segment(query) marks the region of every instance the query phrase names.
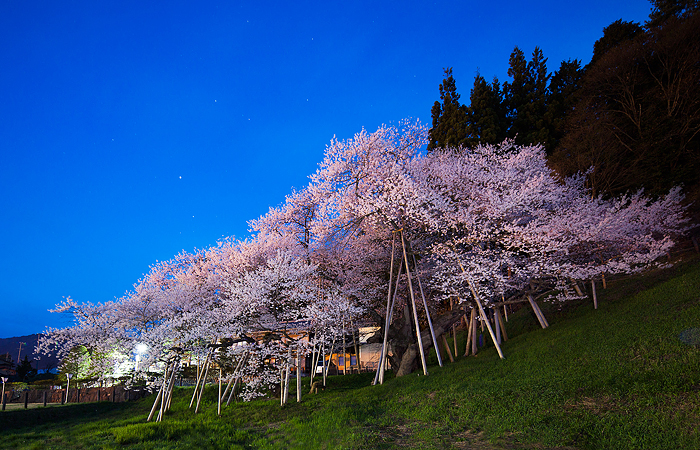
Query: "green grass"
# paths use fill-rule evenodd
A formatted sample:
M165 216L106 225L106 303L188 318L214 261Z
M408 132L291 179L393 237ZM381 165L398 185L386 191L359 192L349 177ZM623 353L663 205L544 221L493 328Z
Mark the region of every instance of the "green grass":
M311 396L305 383L303 402L297 405L294 394L290 394L290 404L281 409L277 400L262 400L228 407L217 418L214 387L206 395L201 412L195 416L188 406L191 389L177 389L172 408L162 423L145 423L153 397L126 404L98 403L0 413L0 448L25 449L77 448L181 449L267 449L466 448L489 449L552 448L608 449L700 449L700 348L683 344L678 335L687 328L700 328L700 265L696 262L633 278L609 283L608 289L599 288L599 309L595 312L590 301L572 304L561 310L553 305L542 305L551 327L542 331L527 308L512 315L507 326L511 339L502 345L507 359L501 361L492 347L483 348L477 357L459 357L455 363L429 367L429 377L414 374L401 378L390 378L381 386L369 387L373 374L330 377L327 389Z

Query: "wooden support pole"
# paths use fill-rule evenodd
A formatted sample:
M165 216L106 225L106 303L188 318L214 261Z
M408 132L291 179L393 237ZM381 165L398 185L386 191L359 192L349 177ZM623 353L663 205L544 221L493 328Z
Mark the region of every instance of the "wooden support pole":
M179 367L179 360L175 360L177 361L173 361L171 375L170 380L168 385L165 410L167 412L170 408L175 382L175 376Z
M596 289L595 281L592 277L591 281L592 293L594 305L594 309L596 309L597 311L598 305Z
M500 302L494 303L493 305L497 307L508 305L524 303L528 302L528 300L527 299L523 297L523 298L512 300L507 300Z
M431 334L431 337L438 361L440 367L442 367L442 359L440 354L437 340L435 334L430 312L429 311L426 299L423 291L421 282L417 270L417 261L414 254L412 254L413 259L416 279L417 279L422 301L426 315L427 320ZM455 357L457 353L456 342L456 336L455 339Z
M487 328L494 344L501 359L505 359L499 343L498 343L491 326L487 318L483 307L473 284L469 278L467 278L468 283L473 296L474 296L476 302L483 321ZM460 266L463 272L466 273L460 261Z
M156 419L156 423L162 421L162 419L166 402L168 391L168 371L169 367L166 366L166 370L164 374L163 387L163 392L160 403L159 413ZM116 393L113 389L113 402L116 396Z
M471 326L472 334L471 339L472 351L472 355L476 355L478 353L477 336L477 331L476 308L472 308L471 319Z
M392 247L390 265L390 277L388 286L387 305L385 320L384 337L378 365L374 380L372 384L375 385L379 381L381 385L381 381L383 374L383 370L382 368L385 357L386 358L388 335L391 318L391 313L393 309L392 291L394 258L395 252L395 242L396 240L395 233L392 233ZM400 264L397 276L397 287L401 271L401 266ZM395 301L395 294L393 298Z
M414 321L416 328L417 341L420 353L422 366L424 375L428 375L427 367L420 329L420 326L417 314L417 309L412 284L407 252L403 235L401 230L401 238L404 260L406 267L406 272L410 296L413 307L413 311Z
M226 396L233 383L242 364L246 353L244 352L241 356L236 365L233 372L232 373L228 384L222 396L221 395L222 399Z
M314 341L313 345L311 349L311 370L309 376L310 386L313 385L313 379L315 375L317 363L317 357L316 346L318 342L318 336L317 331L314 334Z
M297 402L301 402L301 353L298 345L297 351L296 366L296 387L297 391L296 395L297 399Z
M498 322L500 326L501 334L504 341L508 341L508 337L507 335L504 321L503 321L499 311L498 308L494 308L494 314L496 315Z
M331 342L328 364L325 364L325 354L324 357L324 366L323 375L324 387L325 389L328 371L330 367L330 365L332 361L332 357L334 350L335 340L336 336L334 334Z
M284 388L285 390L284 383L284 368L280 368L280 406L284 406Z
M238 382L241 378L241 373L245 364L247 361L250 354L250 351L245 351L242 358L240 363L240 367L236 369L235 376L235 380L231 389L226 405L229 405L234 394Z
M605 274L603 274L605 273L601 274L602 278L602 281L603 289L606 289L607 287L605 278Z
M341 315L342 331L342 342L343 364L343 375L345 376L347 371L346 350L345 328L344 315Z
M584 295L577 282L577 281L572 278L570 278L571 281L576 292L579 296L583 297Z
M388 336L389 328L393 318L393 311L395 306L401 274L402 274L403 263L401 261L399 265L394 288L393 295L391 295L391 303L388 307L387 325L385 327L384 339L378 367L377 370L379 383L383 385L384 378L384 374L386 367L386 361L388 357ZM392 263L393 261L394 248L392 241ZM374 379L378 379L376 375ZM374 384L376 384L375 380ZM390 280L391 282L391 275Z
M322 360L322 369L323 385L325 388L326 384L326 380L327 372L325 356L325 346L324 344L323 351L323 352L321 356ZM329 365L330 363L330 356L329 358Z
M498 317L496 314L497 308L491 308L493 318L494 326L496 333L496 339L499 344L503 343L502 342L501 333L501 329Z
M201 388L199 392L197 397L197 401L195 409L195 414L197 413L200 405L201 400L203 396L203 392L206 385L206 381L208 374L209 368L211 364L211 359L208 359L208 362L205 368L203 378L202 376ZM213 352L213 348L211 352L212 354Z
M287 366L286 364L284 386L284 404L286 404L288 400L289 384L290 373L291 365L291 342L288 348Z
M456 358L458 354L457 342L457 338L456 333L457 324L453 324L452 327L452 333L454 348L454 354ZM453 310L454 306L454 299L452 296L450 299L450 310Z
M218 388L217 405L217 415L220 416L221 414L221 408L222 386L222 379L223 375L221 366L220 365L219 370Z
M441 335L443 342L444 346L446 350L448 356L450 360L450 362L454 362L454 359L447 340L444 334Z
M691 240L693 244L696 253L700 253L700 246L698 245L698 241L696 237L695 236L691 236Z
M353 343L355 352L357 373L360 373L360 355L356 337L355 332L354 320L350 319L351 326L353 338ZM359 329L358 332L359 334Z
M465 314L465 322L467 329L467 338L465 346L465 351L464 356L468 356L470 352L470 347L472 339L473 317L473 308L469 319L467 319Z
M379 372L379 383L383 384L386 367L387 363L388 355L388 340L383 345L383 355L380 359L380 363L378 368ZM391 306L389 314L389 325L393 319L393 311L395 307L399 284L402 273L403 263L400 263L396 279L394 293L393 293ZM389 326L385 330L385 339L388 338L388 334Z
M147 422L151 420L163 394L165 387L165 380L159 391L153 405L149 415L147 419Z
M198 365L197 376L196 384L195 385L192 398L189 407L191 408L193 404L195 398L197 397L198 389L201 379L206 367L208 368L208 363L211 355L212 349L209 349L203 365Z
M233 383L234 379L235 369L234 372L229 376L226 388L224 390L223 395L222 393L220 397L223 401L223 398L225 398L229 391Z
M528 294L527 297L530 304L540 324L543 329L548 327L549 326L547 321L536 302L534 300L531 295Z

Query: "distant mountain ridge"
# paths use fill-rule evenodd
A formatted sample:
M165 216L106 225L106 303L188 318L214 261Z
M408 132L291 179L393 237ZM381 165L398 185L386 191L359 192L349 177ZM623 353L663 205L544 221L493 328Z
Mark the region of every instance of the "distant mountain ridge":
M49 357L35 353L35 349L38 339L39 333L30 335L7 338L0 338L0 355L7 356L17 365L18 354L20 360L23 360L26 355L32 363L32 367L40 370L57 368L59 361L55 356ZM23 343L20 352L20 342Z

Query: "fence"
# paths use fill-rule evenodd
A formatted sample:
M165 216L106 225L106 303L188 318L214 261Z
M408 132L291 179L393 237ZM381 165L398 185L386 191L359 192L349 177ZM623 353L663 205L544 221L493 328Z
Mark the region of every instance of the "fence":
M148 390L142 387L128 389L124 386L114 386L107 388L71 388L68 393L68 397L66 400L66 389L47 389L37 390L33 389L15 390L7 390L2 401L2 410L6 410L6 404L24 404L25 408L30 404L42 404L45 406L49 404L76 403L97 402L101 401L122 402L137 400L151 394Z

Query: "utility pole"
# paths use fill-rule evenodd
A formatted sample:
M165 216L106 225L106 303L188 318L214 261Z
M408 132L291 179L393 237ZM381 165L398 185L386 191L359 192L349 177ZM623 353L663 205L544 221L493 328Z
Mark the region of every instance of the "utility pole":
M18 367L20 363L20 358L22 345L26 345L26 343L24 342L19 342L19 349L17 363Z

